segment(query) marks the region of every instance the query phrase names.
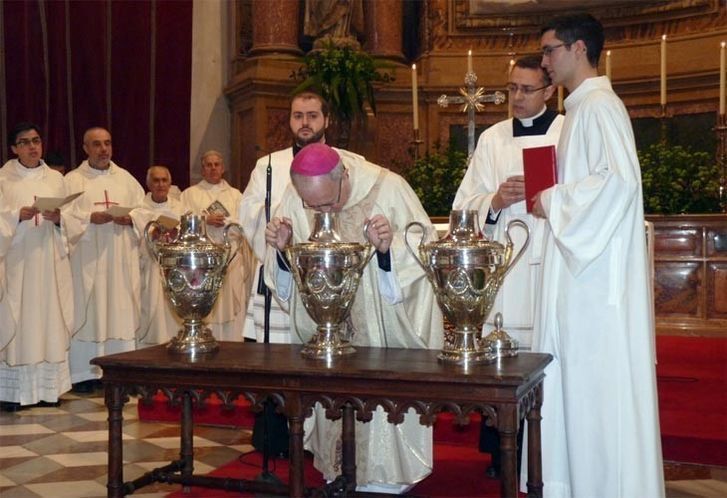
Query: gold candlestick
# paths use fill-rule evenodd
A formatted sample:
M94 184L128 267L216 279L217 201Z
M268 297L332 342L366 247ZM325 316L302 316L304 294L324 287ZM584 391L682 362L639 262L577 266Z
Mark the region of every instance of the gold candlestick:
M414 160L417 161L419 158L419 147L423 142L420 137L420 131L418 128L413 130L413 139L410 143L412 143Z

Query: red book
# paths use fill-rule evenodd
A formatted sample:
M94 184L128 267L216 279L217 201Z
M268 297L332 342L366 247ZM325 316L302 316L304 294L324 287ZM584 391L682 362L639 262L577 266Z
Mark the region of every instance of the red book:
M532 199L537 193L550 187L557 183L557 169L555 145L550 145L541 147L527 148L523 149L523 159L526 203L527 213L532 212L533 204Z

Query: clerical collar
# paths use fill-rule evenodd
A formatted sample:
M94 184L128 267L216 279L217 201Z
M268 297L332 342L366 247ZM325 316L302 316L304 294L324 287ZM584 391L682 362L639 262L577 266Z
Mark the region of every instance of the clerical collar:
M541 135L545 135L553 121L559 114L555 111L545 108L539 114L531 118L521 119L517 118L513 119L513 137Z
M293 156L298 155L296 154L301 151L304 146L300 146L297 142L294 142L292 148ZM324 139L321 143L326 143Z

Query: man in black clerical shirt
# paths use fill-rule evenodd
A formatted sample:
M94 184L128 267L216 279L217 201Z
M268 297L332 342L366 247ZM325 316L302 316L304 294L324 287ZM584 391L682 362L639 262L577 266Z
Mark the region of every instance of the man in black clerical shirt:
M513 118L496 123L481 134L469 167L455 198L453 209L476 209L483 229L488 237L504 243L507 224L514 219L520 219L528 225L531 238L530 243L523 256L505 278L483 331L483 336L492 331L495 313L503 313L503 329L519 342L522 350L530 350L537 287L540 271L542 221L526 212L522 149L557 144L564 117L546 107L546 102L555 91L547 74L540 66L541 59L537 56L527 56L516 61L509 78L507 86ZM498 477L500 468L499 436L495 429L487 427L483 423L480 441L480 451L492 453L492 465L486 470L489 476ZM517 251L525 240L525 232L514 228L511 232Z

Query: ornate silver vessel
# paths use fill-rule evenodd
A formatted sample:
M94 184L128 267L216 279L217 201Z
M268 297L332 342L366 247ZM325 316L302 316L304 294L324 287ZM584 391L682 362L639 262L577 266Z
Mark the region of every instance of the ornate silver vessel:
M183 321L183 327L167 346L170 352L193 355L213 352L220 347L203 320L212 310L224 279L227 267L233 256L229 239L229 231L236 228L242 234L241 228L235 223L227 225L224 230L224 243L219 245L207 237L205 217L187 213L181 217L178 235L168 243L153 239L152 230L163 231L163 227L156 221L149 222L145 228L144 235L149 250L159 263L164 291L174 310Z
M357 290L363 270L374 253L373 246L352 242L342 242L339 235L337 213L329 212L315 212L314 217L314 227L308 242L293 245L284 249L303 304L310 317L318 325L315 334L303 348L302 355L309 358L324 359L353 353L355 349L342 336L347 318ZM367 240L365 225L363 238Z
M450 212L450 225L448 234L439 241L424 244L426 229L420 222L408 223L405 232L405 242L408 250L420 264L434 288L438 303L447 318L455 326L455 331L445 342L444 348L438 356L441 361L463 364L494 361L497 356L488 345L478 339L481 328L493 305L497 293L505 276L518 260L529 242L529 231L527 225L518 219L509 223L506 231L507 245L485 239L479 227L477 211L471 210L465 211L455 210ZM510 231L514 225L519 225L527 231L527 237L523 246L514 257ZM416 225L423 231L418 247L419 257L408 242L409 230Z

